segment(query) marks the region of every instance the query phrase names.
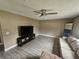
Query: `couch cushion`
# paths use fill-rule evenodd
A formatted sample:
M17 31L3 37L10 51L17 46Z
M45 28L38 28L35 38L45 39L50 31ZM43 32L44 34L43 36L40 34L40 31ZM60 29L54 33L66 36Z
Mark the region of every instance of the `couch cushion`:
M71 46L75 52L79 47L79 40L78 39L74 41L71 43Z
M64 59L76 59L74 58L75 54L71 49L67 42L65 40L61 39L60 38L60 42L62 54Z
M67 44L66 40L65 40L61 38L59 38L60 40L61 47L66 49L71 50L70 46Z
M70 37L69 36L67 40L70 45L73 41L77 40L75 37L71 36Z

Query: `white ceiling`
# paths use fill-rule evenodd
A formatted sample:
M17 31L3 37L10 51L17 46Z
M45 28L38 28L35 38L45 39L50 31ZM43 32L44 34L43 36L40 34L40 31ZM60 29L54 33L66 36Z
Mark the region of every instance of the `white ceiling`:
M36 19L41 20L46 20L44 19L48 20L46 19L52 19L65 18L74 17L74 16L79 14L79 0L0 0L0 9L8 11L14 13L25 16ZM33 11L35 10L39 10L40 9L53 9L51 10L56 11L59 13L55 15L51 15L40 17L38 16L40 15L36 15Z

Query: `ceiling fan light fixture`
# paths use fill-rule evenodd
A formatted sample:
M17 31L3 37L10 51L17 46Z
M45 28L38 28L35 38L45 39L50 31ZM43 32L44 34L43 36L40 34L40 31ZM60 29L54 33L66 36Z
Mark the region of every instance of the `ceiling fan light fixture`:
M40 9L42 10L38 10L32 11L38 14L40 14L40 17L50 15L59 14L57 12L53 12L49 13L48 11L52 11L48 9Z

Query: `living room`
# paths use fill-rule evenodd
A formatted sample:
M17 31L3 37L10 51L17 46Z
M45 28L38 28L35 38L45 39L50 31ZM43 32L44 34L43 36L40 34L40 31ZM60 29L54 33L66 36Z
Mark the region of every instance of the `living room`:
M65 1L65 0L64 1L60 3L59 1L59 4L56 4L57 3L57 1L55 2L54 0L53 3L55 2L55 4L53 4L54 5L52 9L52 6L49 5L52 4L51 0L48 2L48 0L46 0L46 3L49 3L44 5L42 4L42 5L39 4L37 4L37 1L34 0L34 2L30 0L30 2L26 0L21 1L21 0L18 2L18 0L11 1L7 0L5 1L5 0L1 1L1 5L0 5L0 8L1 10L0 10L0 25L1 25L0 30L1 32L0 32L0 37L1 37L1 44L3 44L3 49L5 53L4 53L6 56L9 56L3 59L10 59L13 58L13 59L19 58L19 59L22 59L25 58L25 59L30 59L30 58L27 58L25 57L26 55L29 54L28 57L30 54L32 55L34 53L34 55L40 55L42 53L42 51L44 51L44 49L47 51L51 50L51 47L52 47L53 43L51 43L51 39L53 39L53 38L62 38L64 35L65 24L67 24L67 23L72 23L73 25L72 25L72 31L71 31L72 32L70 36L72 35L73 37L75 37L76 39L79 39L79 32L78 32L79 30L78 29L79 29L79 16L78 16L78 13L79 11L78 11L79 10L77 6L79 5L77 4L78 3L78 0L76 0L76 1L74 0L72 1L73 3L70 2L69 1ZM35 39L34 39L35 41L32 40L32 41L30 41L30 42L26 43L22 46L21 47L17 46L17 38L20 36L18 35L19 33L18 33L18 26L33 26L33 33L35 34ZM52 12L51 10L53 9L55 9L55 5L57 5L57 8L59 4L61 4L59 7L62 7L62 8L58 8L58 9L56 9L55 13L52 14L57 14L57 15L53 15L51 14L51 15L47 15L46 14L44 16L42 16L43 14L46 10L43 10L43 11L40 9L45 8L45 9L51 9L50 11ZM40 14L38 14L38 12L34 10L30 9L31 7L34 8L34 7L37 8L37 10L41 10L43 13ZM35 49L35 50L30 50L31 49L34 48L34 46L32 47L32 43L33 43L33 45L35 45L36 46L36 48L39 46L40 47L39 50L38 49ZM23 3L23 1L26 1L26 3L27 5L24 5L25 6L25 9L23 9L24 7L21 5L21 3ZM69 3L68 3L69 5L66 6L66 5L64 5L65 2L67 3L67 2L69 2ZM76 3L76 6L74 6L74 9L69 7L73 7L73 6ZM43 2L44 3L45 1L39 1L40 3ZM0 56L1 56L1 58L3 58L2 56L5 56L1 54ZM12 53L13 53L11 56L11 57L9 55ZM36 51L36 53L33 52L33 51ZM35 5L31 5L31 4L35 4ZM30 47L26 47L30 45ZM43 49L43 47L47 47ZM31 52L27 52L27 51L31 51ZM38 6L36 6L36 3ZM63 7L64 7L64 10L63 10ZM18 52L18 51L21 51L21 52ZM24 53L23 55L21 53ZM6 54L9 54L9 55L6 55ZM17 55L17 57L14 56ZM69 58L72 58L72 57L69 57ZM73 59L76 59L76 58L73 58ZM64 5L63 7L61 6ZM26 53L24 53L26 51ZM21 57L21 55L23 56ZM15 4L16 4L16 7ZM13 9L10 9L13 8ZM64 57L64 58L67 56ZM17 4L17 3L19 3ZM38 6L40 6L38 7ZM47 6L45 7L45 6ZM48 7L46 8L46 7ZM71 11L71 10L73 10ZM56 11L58 11L56 12ZM66 13L68 13L66 14ZM42 40L40 41L40 40ZM48 44L50 44L48 45ZM42 50L41 49L42 48ZM24 49L22 50L22 49ZM11 51L9 52L9 51ZM40 51L38 52L38 51ZM77 58L78 59L78 57ZM75 1L75 2L74 1ZM28 2L29 2L29 3ZM62 4L61 4L62 3ZM20 5L19 4L20 4ZM43 6L42 5L43 5ZM20 6L20 7L19 7ZM30 6L30 7L29 7ZM50 7L49 6L50 6ZM22 9L21 8L22 8ZM70 8L70 9L69 9ZM76 8L77 8L77 9ZM15 10L14 10L15 9ZM71 9L71 10L70 10ZM17 12L18 11L18 12ZM31 11L31 12L30 12ZM53 12L54 12L54 11ZM62 11L62 12L61 12ZM32 12L33 12L33 13ZM32 14L31 14L32 13ZM27 15L28 14L28 15ZM29 17L30 16L30 17ZM44 37L43 37L44 36ZM37 40L38 39L38 40ZM49 40L48 40L49 39ZM30 43L31 42L31 43ZM39 43L40 42L40 43ZM47 43L46 43L47 42ZM38 43L39 43L39 44ZM46 43L46 44L45 43ZM52 44L52 45L51 44ZM36 45L37 45L37 46ZM44 45L44 46L43 46ZM50 48L49 47L50 47ZM47 49L46 48L47 48ZM49 49L48 49L49 48ZM29 50L28 49L29 49ZM47 49L48 49L48 50ZM3 52L2 52L3 53ZM15 53L14 53L15 52ZM17 52L17 53L16 52ZM32 54L31 54L32 53ZM70 55L69 55L70 56ZM32 56L31 56L32 57Z

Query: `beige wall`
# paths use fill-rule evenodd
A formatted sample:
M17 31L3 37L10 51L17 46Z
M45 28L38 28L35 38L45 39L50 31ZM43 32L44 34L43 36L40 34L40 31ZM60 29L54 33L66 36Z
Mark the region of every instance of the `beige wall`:
M48 35L53 36L60 36L62 33L63 35L64 25L66 22L72 22L72 20L70 19L67 19L63 20L53 20L47 21L49 20L45 21L40 21L39 30L40 28L40 34Z
M2 11L0 9L0 22L2 29L2 33L3 35L5 48L8 48L16 44L16 39L18 36L18 26L27 25L25 26L32 25L34 26L34 31L37 35L38 34L39 24L37 20L30 19L25 17L14 14L8 12ZM6 35L6 32L10 32L10 34L8 35Z
M0 10L0 22L2 30L3 37L4 41L5 48L8 48L16 44L16 39L18 36L18 26L27 25L25 26L32 25L34 26L34 32L37 34L35 35L42 34L54 36L57 36L63 33L64 25L66 22L70 22L73 21L69 19L61 20L55 20L43 21L39 21L35 20L22 16L18 15L3 11ZM10 34L8 35L6 35L6 32L10 32Z
M74 22L73 33L72 35L79 39L79 17L78 17L74 19Z

